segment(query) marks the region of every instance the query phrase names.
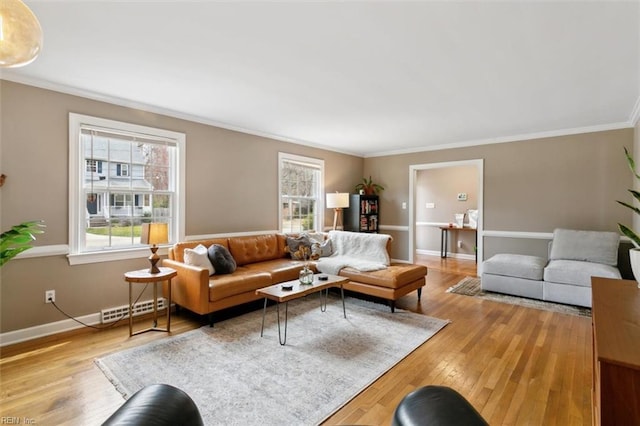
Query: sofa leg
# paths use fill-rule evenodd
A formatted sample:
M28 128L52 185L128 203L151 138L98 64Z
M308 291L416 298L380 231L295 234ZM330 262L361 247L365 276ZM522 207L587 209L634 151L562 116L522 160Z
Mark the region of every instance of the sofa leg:
M422 288L418 288L417 290L418 300L419 301L421 300Z
M395 302L394 300L390 300L389 302L390 310L391 308L391 313L394 313L395 311Z
M210 327L214 327L214 318L213 313L209 313L208 315L208 319L209 325Z

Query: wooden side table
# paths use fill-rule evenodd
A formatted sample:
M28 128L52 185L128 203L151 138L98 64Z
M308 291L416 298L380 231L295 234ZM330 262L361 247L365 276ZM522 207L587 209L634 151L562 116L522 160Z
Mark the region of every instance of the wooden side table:
M149 268L124 273L124 278L129 284L129 331L130 337L142 333L149 331L155 331L170 332L171 300L171 279L177 275L177 271L171 268L165 267L160 267L160 272L155 274L149 273ZM153 327L133 332L133 310L132 283L154 283L154 299L153 322ZM160 328L157 326L158 296L158 284L164 281L168 281L168 292L166 328Z

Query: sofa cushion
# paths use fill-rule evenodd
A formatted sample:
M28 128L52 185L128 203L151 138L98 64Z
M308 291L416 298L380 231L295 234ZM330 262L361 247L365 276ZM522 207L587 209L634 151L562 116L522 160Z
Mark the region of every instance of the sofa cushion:
M229 274L233 273L236 269L236 263L234 259L227 248L218 244L214 244L208 248L208 256L212 264L216 274Z
M497 254L483 262L483 273L506 276L535 280L543 280L543 272L546 262L542 257L516 254Z
M544 281L549 282L589 287L591 286L591 276L620 279L621 277L619 270L616 267L599 263L587 262L571 260L564 260L551 260L544 270Z
M583 261L616 266L618 257L619 234L612 232L586 231L563 229L556 229L554 232L549 259L554 260L562 259L567 260Z
M236 262L238 266L274 259L284 256L279 250L278 240L276 234L262 234L260 235L233 237L229 238L229 250Z
M339 276L348 278L352 281L383 287L395 289L400 288L406 285L422 278L427 274L427 267L423 265L408 264L402 263L393 263L384 269L366 272L362 272L350 267L340 269Z
M271 275L267 272L254 270L245 266L242 266L237 268L233 274L219 275L212 276L209 280L209 300L213 302L226 298L231 297L245 293L251 293L255 294L255 290L272 285Z
M212 275L216 272L208 256L208 249L204 245L200 244L193 249L189 248L184 248L184 263L189 265L196 266L209 270L209 275Z

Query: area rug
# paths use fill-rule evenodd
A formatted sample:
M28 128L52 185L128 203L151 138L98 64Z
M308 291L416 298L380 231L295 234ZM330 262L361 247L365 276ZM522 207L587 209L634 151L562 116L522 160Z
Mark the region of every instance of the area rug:
M95 362L126 399L147 384L167 383L182 389L194 399L207 425L306 425L319 424L449 323L448 321L400 310L393 313L384 305L347 298L346 310L347 318L343 317L342 304L339 298L330 296L325 313L321 312L319 298L315 294L289 303L286 346L279 345L275 306L267 307L264 336L260 336L262 309L218 323L212 328L207 326L102 357Z
M520 297L490 292L486 292L481 289L481 279L477 277L465 277L455 285L446 290L447 292L469 296L472 296L494 301L522 306L537 309L573 315L584 316L591 317L591 309L577 306L567 305Z

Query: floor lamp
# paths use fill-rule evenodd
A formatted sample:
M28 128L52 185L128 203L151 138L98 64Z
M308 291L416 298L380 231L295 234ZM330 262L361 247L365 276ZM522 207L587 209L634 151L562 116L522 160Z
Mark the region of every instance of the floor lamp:
M349 193L339 193L326 193L326 204L327 208L334 208L334 215L333 230L337 230L338 217L342 215L342 208L349 208Z

